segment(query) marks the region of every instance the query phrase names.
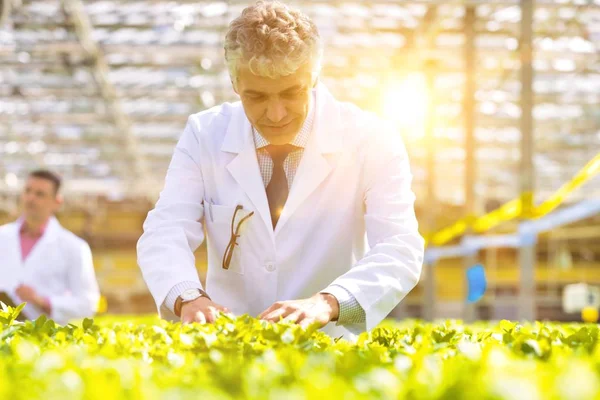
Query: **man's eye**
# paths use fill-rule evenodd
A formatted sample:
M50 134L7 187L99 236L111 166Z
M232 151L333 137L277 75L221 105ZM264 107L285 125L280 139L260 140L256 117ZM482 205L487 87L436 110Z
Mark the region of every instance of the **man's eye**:
M300 92L285 93L284 92L283 97L290 99L294 99L300 96L301 92L299 91Z
M259 101L264 100L265 96L261 95L247 95L247 99L248 98L252 100Z

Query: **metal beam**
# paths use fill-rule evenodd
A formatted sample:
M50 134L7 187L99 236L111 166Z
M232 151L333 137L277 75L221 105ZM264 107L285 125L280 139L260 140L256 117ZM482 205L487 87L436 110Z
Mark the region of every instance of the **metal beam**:
M571 240L594 239L600 239L600 225L594 225L590 226L583 226L567 227L558 229L552 231L547 234L548 238L560 240Z
M520 184L522 217L526 220L531 216L534 205L534 182L533 143L534 137L533 112L533 69L532 65L533 55L533 24L534 0L521 0L521 33L519 51L520 49L521 73L521 165ZM536 261L535 244L525 244L520 248L519 255L520 271L518 304L519 316L520 320L535 320L536 314L535 291L535 265Z
M473 6L467 6L465 13L464 21L465 37L464 53L465 63L465 81L463 99L463 114L465 134L465 213L465 217L478 215L478 210L476 204L475 184L476 180L476 160L475 153L476 149L475 122L476 113L475 106L476 78L475 74L476 68L476 49L475 45L476 35L474 27L476 20L476 8ZM464 322L471 322L476 319L476 312L475 305L466 301L466 295L465 295L463 315ZM465 293L468 288L467 275L467 270L477 263L478 259L477 253L464 257L464 276ZM470 234L470 229L467 227L466 235Z
M76 35L83 49L92 60L94 78L118 132L122 134L125 150L127 154L131 159L133 175L124 177L128 181L128 185L134 192L139 193L150 183L151 177L143 156L139 153L137 140L131 128L132 123L128 115L123 111L115 88L109 78L109 67L103 52L92 36L93 27L81 1L82 0L63 0L64 9L69 15L75 28Z
M436 60L420 58L424 63L424 67L427 89L427 107L424 130L424 136L426 144L427 195L426 198L427 209L431 211L427 215L427 220L425 225L427 229L432 230L436 228L436 217L435 212L438 208L436 193L436 183L437 179L435 170L436 158L436 138L434 137L435 129L435 81L438 70L438 66ZM425 271L424 276L425 281L424 292L425 298L423 310L423 318L430 321L434 319L436 315L436 281L435 277L436 273L435 262L428 262L424 264ZM437 6L431 6L428 9L424 19L424 29L421 33L425 39L424 46L425 51L419 54L422 58L435 44L436 34L437 30L436 25L438 14Z
M11 4L12 0L0 0L0 28L6 23L11 12Z
M486 5L489 6L516 6L519 4L518 0L412 0L404 2L397 0L370 0L362 2L370 5L374 5L378 4L403 6L417 4L421 4L429 6L433 5L476 6ZM567 7L569 6L585 8L592 8L597 7L591 2L588 4L580 4L573 1L557 2L550 0L542 0L538 2L540 6L552 8ZM313 3L324 3L324 0L289 0L285 3L292 5L310 6ZM207 4L212 2L212 0L178 0L177 3L182 4ZM247 0L227 0L228 5L249 5ZM151 4L164 3L166 0L145 0L145 3ZM88 0L89 3L99 2L105 0ZM338 1L337 3L344 3L344 1Z

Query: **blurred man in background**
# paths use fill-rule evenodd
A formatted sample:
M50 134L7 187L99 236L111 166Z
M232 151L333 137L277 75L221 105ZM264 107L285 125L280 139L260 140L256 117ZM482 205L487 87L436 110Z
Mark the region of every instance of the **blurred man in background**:
M65 324L72 319L94 316L100 296L93 266L91 250L87 243L62 227L54 216L62 203L60 192L61 180L56 174L45 170L37 170L29 174L21 197L23 214L17 221L0 227L0 290L6 293L17 305L23 302L27 303L23 311L26 318L35 319L44 313L58 323Z
M188 322L213 322L216 310L230 310L236 315L247 313L272 322L282 318L301 325L316 323L332 336L373 329L417 284L421 272L424 242L418 232L408 158L399 134L378 118L351 105L338 102L318 80L322 55L321 39L313 22L305 15L278 2L257 2L231 23L225 42L225 55L234 89L242 102L228 103L191 116L175 151L159 201L144 223L144 233L138 244L138 263L163 317ZM194 263L193 252L204 239L204 222L208 240L207 292L202 289Z

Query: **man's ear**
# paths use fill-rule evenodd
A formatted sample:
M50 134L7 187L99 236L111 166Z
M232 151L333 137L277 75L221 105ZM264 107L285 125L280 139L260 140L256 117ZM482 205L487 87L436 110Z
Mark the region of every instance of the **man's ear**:
M57 194L56 197L57 208L59 208L63 206L64 202L64 198L62 194Z

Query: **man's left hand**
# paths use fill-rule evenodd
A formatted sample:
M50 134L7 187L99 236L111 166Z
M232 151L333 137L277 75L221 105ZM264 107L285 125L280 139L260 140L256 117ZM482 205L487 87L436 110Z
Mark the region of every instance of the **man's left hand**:
M281 319L299 324L304 327L306 327L314 323L318 323L319 327L325 326L328 322L337 320L339 315L339 304L335 296L327 293L319 293L307 299L276 302L266 310L259 315L260 319L272 322L279 322Z
M49 313L50 307L49 300L41 296L30 286L23 284L16 288L16 293L19 297L19 298L25 302L30 303L34 305L43 309L47 313Z

